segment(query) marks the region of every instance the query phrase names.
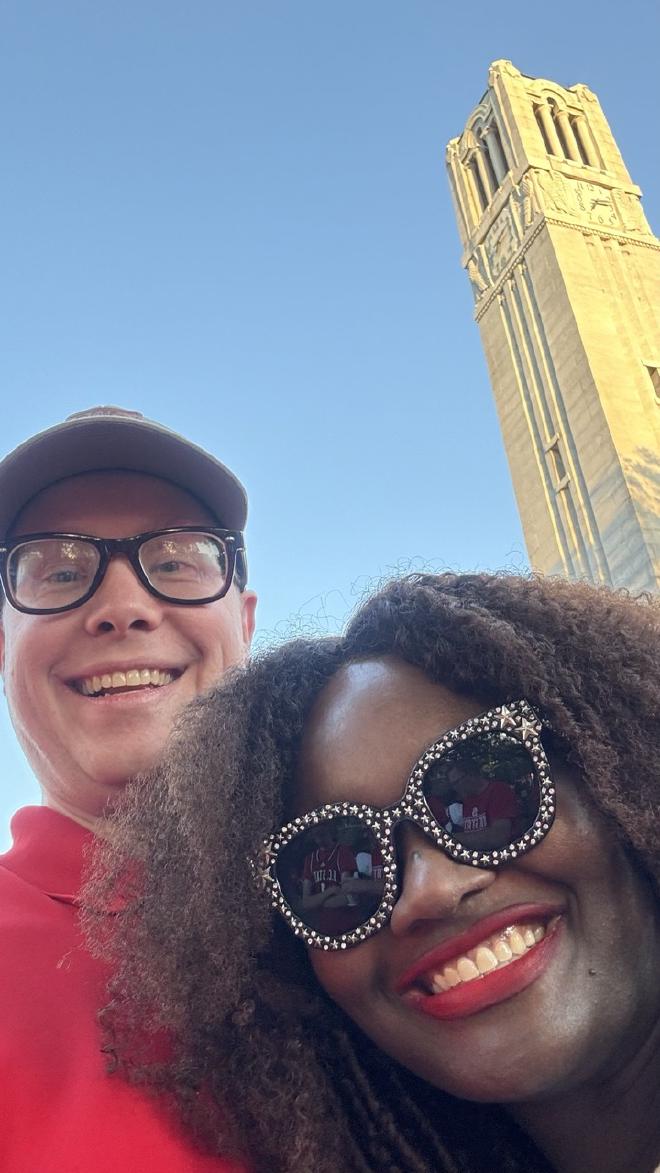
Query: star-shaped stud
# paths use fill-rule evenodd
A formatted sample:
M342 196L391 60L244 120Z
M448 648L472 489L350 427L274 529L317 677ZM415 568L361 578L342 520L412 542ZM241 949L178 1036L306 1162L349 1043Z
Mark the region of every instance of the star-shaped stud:
M255 870L257 879L263 883L270 879L270 868L275 857L275 853L270 846L264 846L258 853L255 863Z
M516 723L514 715L510 709L505 704L501 708L501 726L507 728L515 727Z
M531 735L536 736L539 731L539 727L537 723L523 716L521 720L520 728L523 736L523 740L527 740Z

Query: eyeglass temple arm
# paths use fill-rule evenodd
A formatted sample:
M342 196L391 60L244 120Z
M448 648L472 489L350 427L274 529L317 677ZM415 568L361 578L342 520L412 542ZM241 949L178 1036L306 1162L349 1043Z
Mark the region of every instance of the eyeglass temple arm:
M240 590L244 589L247 583L248 575L248 571L246 551L244 545L237 545L235 551L235 568L234 575L236 583Z

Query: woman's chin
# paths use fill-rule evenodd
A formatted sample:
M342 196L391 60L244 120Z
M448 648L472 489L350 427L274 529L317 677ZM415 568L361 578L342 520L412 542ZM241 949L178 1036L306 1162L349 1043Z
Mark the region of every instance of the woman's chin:
M523 1072L519 1070L513 1071L484 1072L481 1076L476 1073L452 1073L451 1077L430 1078L419 1073L425 1079L441 1090L456 1098L473 1102L505 1104L513 1105L549 1097L552 1093L545 1080L538 1079L538 1068L534 1076L529 1072Z
M582 1031L542 1030L542 1015L538 1015L536 1033L526 1017L513 1015L503 1021L486 1012L471 1019L472 1031L452 1029L455 1024L439 1023L436 1038L432 1042L433 1024L399 1036L398 1054L392 1055L398 1062L435 1087L457 1098L482 1103L516 1104L551 1098L574 1086L580 1077L580 1045L584 1040ZM374 1040L392 1054L391 1039ZM595 1039L593 1051L598 1049Z

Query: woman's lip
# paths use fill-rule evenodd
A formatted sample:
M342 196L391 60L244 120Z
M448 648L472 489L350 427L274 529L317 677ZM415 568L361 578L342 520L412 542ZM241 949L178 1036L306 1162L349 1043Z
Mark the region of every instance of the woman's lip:
M405 1002L429 1017L444 1020L465 1018L506 1000L521 992L540 977L550 963L556 949L564 922L563 917L558 916L544 938L521 957L501 968L439 994L425 994L419 989L409 989L404 995Z
M438 971L448 962L468 952L501 929L527 921L548 921L563 910L555 905L532 903L509 905L478 921L465 932L448 939L436 948L423 955L407 970L401 976L396 983L395 988L396 993L403 993L416 982L419 977L425 973Z

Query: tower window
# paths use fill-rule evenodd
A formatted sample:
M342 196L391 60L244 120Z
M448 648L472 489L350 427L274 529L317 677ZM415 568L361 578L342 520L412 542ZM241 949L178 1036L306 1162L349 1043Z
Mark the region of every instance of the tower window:
M495 147L501 157L505 167L508 169L508 166L501 138L497 125L493 123L490 128L490 134L495 143Z
M544 112L547 111L547 107L542 108L540 105L534 105L534 112L537 124L543 139L545 148L548 154L554 154L553 147L549 137L544 118Z
M583 129L580 120L576 117L571 117L570 123L581 160L585 166L590 166L591 162L587 152L587 148L583 136Z
M646 369L647 369L654 391L657 403L660 405L660 367L657 366L647 365Z
M489 202L489 198L481 178L477 164L476 159L473 155L469 163L469 168L482 211L485 211Z
M559 117L558 106L554 103L549 103L556 132L565 158L570 158L569 144L567 140L566 125L563 119Z
M494 118L484 129L482 137L485 149L493 176L495 190L501 185L509 169L508 163L504 152L501 138L497 124Z
M555 490L559 491L565 488L568 483L569 479L563 458L560 448L560 437L556 432L545 447L545 449L550 465L554 480Z
M565 481L567 476L563 458L557 446L556 446L551 450L550 455L553 463L556 482L558 487Z
M499 181L496 174L488 147L488 146L484 141L484 146L482 153L489 181L493 192L497 190L499 186Z

